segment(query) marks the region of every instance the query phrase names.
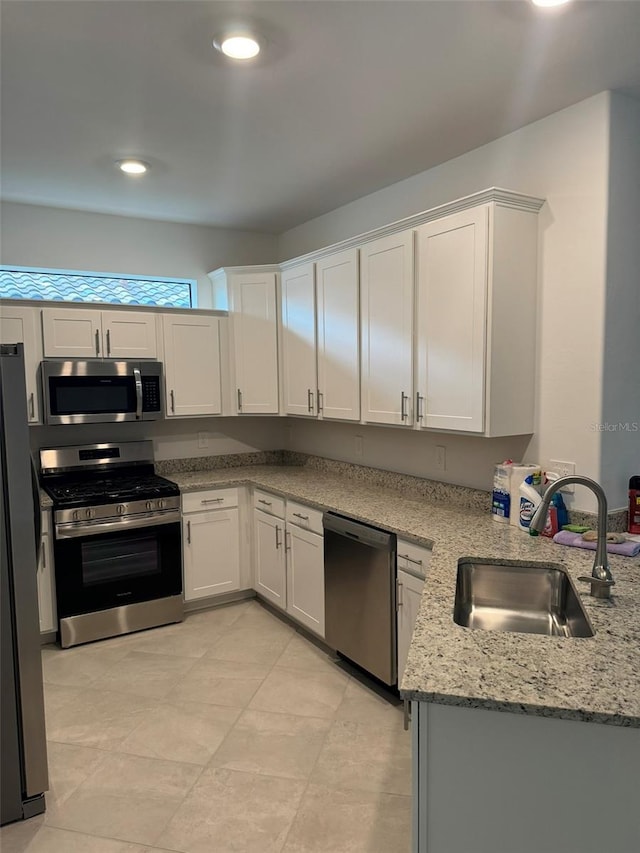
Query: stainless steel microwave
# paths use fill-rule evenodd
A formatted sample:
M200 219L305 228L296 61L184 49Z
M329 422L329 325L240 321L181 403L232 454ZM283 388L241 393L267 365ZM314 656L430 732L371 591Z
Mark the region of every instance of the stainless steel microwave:
M162 364L158 362L110 361L44 360L41 366L46 423L54 425L65 424L98 423L153 420L163 417L164 411L162 380Z

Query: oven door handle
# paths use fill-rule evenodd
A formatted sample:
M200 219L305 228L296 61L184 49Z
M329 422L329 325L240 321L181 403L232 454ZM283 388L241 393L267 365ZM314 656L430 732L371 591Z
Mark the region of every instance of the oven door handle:
M141 372L139 368L134 368L133 373L135 382L136 400L136 411L135 415L137 421L142 419L143 405L143 389L141 376Z
M75 522L70 524L56 525L55 529L56 539L66 539L84 537L119 531L123 532L140 528L153 527L179 522L181 517L179 509L160 514L141 515L133 518L124 517L116 520L110 520L102 522L89 521L85 522Z

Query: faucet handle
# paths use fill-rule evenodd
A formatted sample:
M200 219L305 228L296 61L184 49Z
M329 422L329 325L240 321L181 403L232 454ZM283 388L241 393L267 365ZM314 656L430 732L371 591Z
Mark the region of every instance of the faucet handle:
M591 576L579 576L577 580L581 581L591 583L591 596L598 598L610 598L610 588L615 584L615 580L611 579L602 579Z

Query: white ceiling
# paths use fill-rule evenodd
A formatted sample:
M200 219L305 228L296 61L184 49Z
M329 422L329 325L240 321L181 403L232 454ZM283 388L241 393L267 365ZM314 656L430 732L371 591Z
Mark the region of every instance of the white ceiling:
M543 13L525 0L354 0L305 0L237 2L193 2L189 0L4 0L2 7L2 196L10 200L144 217L279 232L462 153L600 91L615 88L640 98L640 2L636 0L578 0L557 14ZM232 19L256 21L268 42L261 61L252 66L231 66L210 47L213 35ZM130 179L116 172L112 161L128 154L149 160L153 168L145 178Z

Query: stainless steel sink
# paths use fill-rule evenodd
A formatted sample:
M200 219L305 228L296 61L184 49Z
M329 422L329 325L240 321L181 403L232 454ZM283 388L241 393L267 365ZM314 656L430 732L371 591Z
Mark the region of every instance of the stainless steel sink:
M595 632L571 579L563 567L516 561L504 564L476 559L459 560L453 621L464 627L492 631L528 633L581 638L594 636Z

